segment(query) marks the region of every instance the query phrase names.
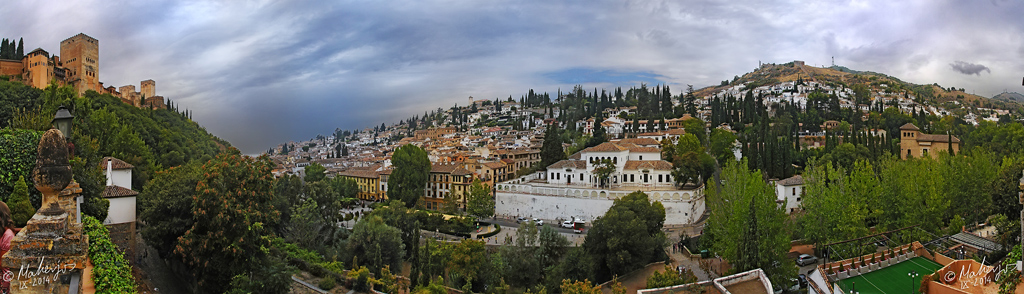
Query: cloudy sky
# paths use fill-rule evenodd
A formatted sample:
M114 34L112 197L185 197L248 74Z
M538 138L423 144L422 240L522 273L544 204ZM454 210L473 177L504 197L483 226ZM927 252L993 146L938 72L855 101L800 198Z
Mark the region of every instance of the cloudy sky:
M25 39L26 52L37 47L59 55L59 41L82 32L100 40L100 79L107 85L120 86L154 78L158 93L195 112L194 118L215 135L227 139L246 153L256 153L290 140L303 140L341 128L354 129L395 122L432 108L466 105L469 95L479 99L522 95L528 90L553 92L580 84L592 88L668 83L677 94L688 84L704 87L755 69L759 61L776 63L803 60L812 65L838 64L854 69L886 73L910 82L953 86L988 97L1007 90L1020 93L1024 67L1024 0L812 1L547 1L126 1L122 0L52 1L7 0L0 2L3 18L0 37Z

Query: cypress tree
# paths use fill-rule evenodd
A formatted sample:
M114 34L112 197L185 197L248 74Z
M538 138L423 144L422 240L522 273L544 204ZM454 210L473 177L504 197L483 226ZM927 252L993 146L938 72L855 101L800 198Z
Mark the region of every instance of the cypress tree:
M948 140L948 145L947 143L948 148L948 152L951 156L955 156L955 154L952 143L953 143L951 133L947 132Z
M8 39L4 38L0 43L0 59L9 59L8 52Z
M20 60L21 59L24 57L24 49L23 38L19 38L19 40L16 51L16 58Z

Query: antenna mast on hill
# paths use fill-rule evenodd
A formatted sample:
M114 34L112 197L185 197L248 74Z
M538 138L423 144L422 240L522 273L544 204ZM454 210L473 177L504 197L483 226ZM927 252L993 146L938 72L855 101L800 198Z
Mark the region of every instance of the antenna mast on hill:
M834 60L834 56L832 56L832 64L833 68L835 65Z

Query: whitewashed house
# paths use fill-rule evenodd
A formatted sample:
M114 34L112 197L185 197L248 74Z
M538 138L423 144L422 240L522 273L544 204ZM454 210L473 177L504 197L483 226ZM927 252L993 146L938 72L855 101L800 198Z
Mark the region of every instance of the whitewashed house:
M135 250L136 217L137 213L136 198L139 193L131 189L132 185L132 170L134 166L119 159L111 157L106 157L101 160L101 167L105 170L107 181L102 196L109 201L108 215L103 223L109 230L112 241L122 250L134 254Z
M785 211L790 214L799 211L802 201L804 181L801 175L796 175L789 178L777 181L775 185L776 187L777 200L776 201L780 206L784 204L785 206Z

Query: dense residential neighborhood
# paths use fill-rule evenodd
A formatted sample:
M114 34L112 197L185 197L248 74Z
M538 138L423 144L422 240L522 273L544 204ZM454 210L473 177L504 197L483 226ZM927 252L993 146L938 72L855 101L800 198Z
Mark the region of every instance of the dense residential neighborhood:
M965 100L960 89L907 84L890 77L851 72L843 67L815 68L798 61L785 64L762 64L758 70L718 86L672 94L668 86L586 91L580 87L555 95L535 93L492 100L469 99L467 104L433 110L394 124L355 130L340 130L305 141L287 142L268 150L277 177L305 177L310 165L322 166L327 177L356 181L362 201L388 203L396 165L392 160L400 146L412 145L423 151L430 164L426 182L414 200L421 209L456 214L469 213L472 186L477 183L492 202L482 233L529 223L572 229L588 240L607 233L603 226L617 218L615 205L639 194L660 207L659 235L671 243L667 251L676 278L665 278L650 266L628 265L629 271L645 272L646 286L626 281L625 289L642 293L760 293L775 292L846 293L856 287L855 279L892 274L884 272L912 270L933 276L953 271L971 255L977 260L1008 254L965 237L951 238L945 232L998 243L1015 231L998 231L999 218L966 216L966 212L999 208L982 208L994 195L974 200L952 198L937 208L930 203L923 219L938 222L925 225L914 219L886 215L871 206L887 201L864 190L886 187L912 194L898 170L933 178L941 177L951 182L928 182L933 189L960 184L957 170L944 171L926 166L974 160L985 156L978 143L960 139L1016 116L1020 107L1004 101ZM774 236L747 240L745 230L765 230ZM972 283L979 290L961 286L958 291L987 291L995 285L989 282ZM948 283L937 279L925 293L941 293ZM483 238L487 244L506 246L517 239ZM1012 167L989 163L972 167L1012 171ZM745 191L728 188L748 180L758 182ZM833 214L847 206L856 223ZM743 251L758 251L765 259L747 261ZM883 169L870 179L857 177L873 167ZM742 220L748 213L768 221L751 223ZM990 183L996 174L989 171L977 174ZM840 220L850 231L829 228ZM916 196L926 203L937 196L924 194ZM591 245L572 242L584 250L597 250ZM992 274L991 261L978 266ZM731 202L752 204L749 208L732 206ZM866 242L878 247L870 250L859 244ZM867 207L850 201L866 201ZM661 278L676 282L653 282Z
M958 59L948 63L929 54L903 56L885 51L903 51L921 39L849 48L847 35L829 31L822 36L827 52L856 68L875 69L897 58L897 73L915 81L934 78L946 85L911 82L890 75L838 66L834 56L828 66L797 60L776 64L759 60L751 72L708 83L708 78L754 65L754 55L732 53L750 45L721 44L719 40L755 33L760 46L795 46L765 38L765 31L733 25L771 19L790 28L800 18L763 14L767 7L730 1L726 14L747 18L712 31L712 41L660 30L614 32L613 43L548 36L514 47L513 66L478 72L499 58L486 55L528 31L560 31L562 35L595 35L635 21L658 22L660 13L711 29L724 17L693 17L691 9L723 8L703 3L637 2L598 15L589 9L606 3L569 4L582 14L560 12L561 2L538 3L440 3L324 3L305 5L287 2L203 5L208 3L116 3L118 9L99 9L90 23L116 17L118 29L92 33L114 49L99 50L99 40L83 33L55 42L50 23L19 14L59 15L78 31L78 2L44 5L12 1L0 7L31 7L31 13L13 13L1 30L48 30L38 36L60 50L26 49L24 38L0 38L0 236L0 293L91 293L598 294L862 293L997 294L1024 293L1024 95L1005 89L990 98L976 94L974 86L989 94L1014 62L988 66ZM123 71L157 76L182 103L158 95L154 79L115 88L98 79L102 55L104 81L124 83ZM716 65L700 68L695 49L716 50ZM552 55L544 49L562 39L586 45ZM509 31L499 42L446 42L454 35L469 34L485 41ZM586 66L554 63L594 48ZM177 26L195 15L215 26ZM816 40L814 34L795 29L789 38ZM929 46L927 50L964 50L960 39L955 46ZM942 22L968 12L945 8ZM167 7L181 8L167 17L153 13ZM138 30L161 38L121 36ZM136 48L168 50L168 54L139 53ZM802 8L768 2L773 9L798 10ZM295 30L316 31L305 36L283 34ZM955 76L933 75L938 65ZM446 69L467 55L474 61ZM367 23L363 12L386 21ZM166 59L185 69L167 70ZM528 88L523 94L508 93L512 87ZM459 8L439 14L434 6ZM1014 48L1014 39L993 47ZM206 71L218 63L228 70ZM243 33L254 26L260 37ZM693 87L686 79L712 86ZM1022 5L1003 1L992 6Z

